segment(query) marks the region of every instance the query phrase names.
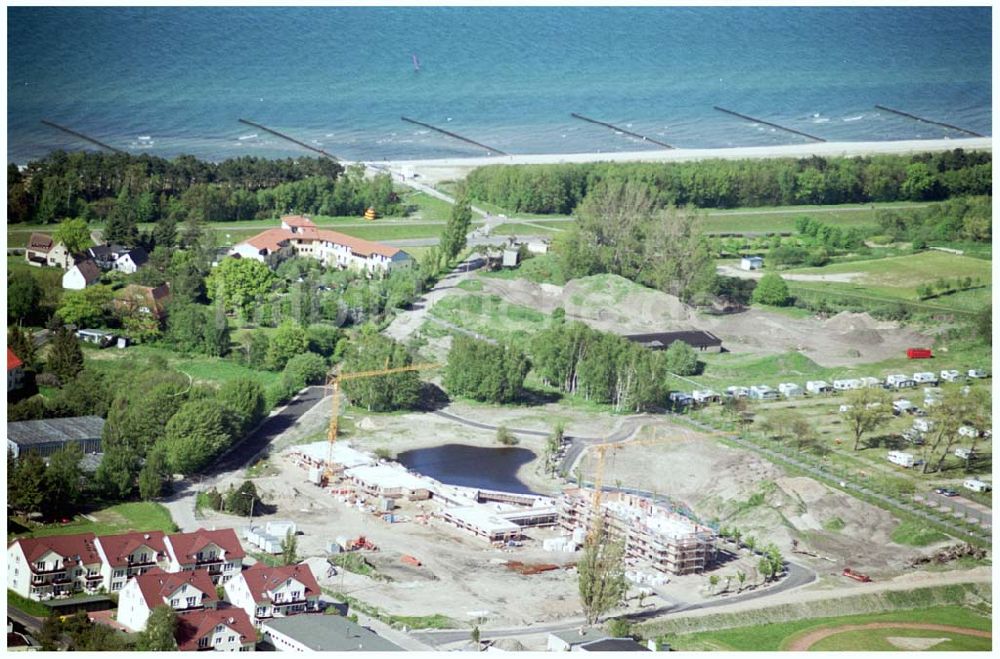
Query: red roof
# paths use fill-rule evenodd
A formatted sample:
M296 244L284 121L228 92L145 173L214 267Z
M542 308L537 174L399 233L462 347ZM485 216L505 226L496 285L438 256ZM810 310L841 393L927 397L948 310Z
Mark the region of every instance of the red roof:
M144 574L134 577L148 608L152 609L166 603L170 596L185 584L189 584L204 594L203 603L217 600L215 588L210 575L207 570L197 570L174 573L168 573L158 568L153 568Z
M346 246L353 252L358 255L366 257L372 254L379 254L388 258L391 258L401 251L399 248L389 246L376 242L370 241L329 230L322 230L316 232L317 237L322 240Z
M9 371L21 367L23 364L22 360L8 347L7 350L7 370Z
M274 229L269 229L244 241L259 250L267 249L269 253L274 252L281 248L283 243L289 240L293 234L285 229L278 228Z
M8 545L9 547L19 542L29 564L32 565L43 556L51 551L63 557L65 566L76 565L78 556L80 564L89 565L102 562L94 544L96 537L92 532L80 534L18 539Z
M164 542L164 533L160 531L152 531L144 533L137 532L115 535L103 535L98 537L98 541L112 567L127 567L129 555L137 549L144 546L159 554L166 555L166 548Z
M225 559L243 558L245 553L234 530L229 528L209 531L204 529L189 533L172 534L167 536L175 558L180 564L194 563L197 559L197 553L208 545L213 543L221 548L225 553Z
M87 259L76 263L75 267L78 269L83 276L87 285L100 279L102 272L93 259Z
M51 235L39 233L32 233L29 238L28 249L32 251L45 252L49 252L54 246L54 241Z
M299 215L290 215L281 217L281 222L292 227L311 228L315 228L315 225L310 218Z
M339 232L328 230L318 230L310 221L308 226L302 225L303 231L295 233L283 228L268 229L246 240L246 243L259 250L265 249L269 252L277 251L285 241L292 241L307 242L317 240L324 241L347 247L352 252L365 258L373 254L378 254L390 259L400 252L399 248L393 247L376 242L350 236Z
M270 599L268 593L284 584L289 579L294 579L302 583L305 587L304 598L320 595L320 588L311 570L307 564L289 566L271 567L259 563L242 571L241 575L244 579L256 603L264 602Z
M247 614L244 610L234 607L207 609L190 612L179 613L177 629L175 635L178 645L178 649L184 651L195 651L199 650L198 641L203 637L213 635L216 627L221 624L233 630L244 644L256 642L256 631Z

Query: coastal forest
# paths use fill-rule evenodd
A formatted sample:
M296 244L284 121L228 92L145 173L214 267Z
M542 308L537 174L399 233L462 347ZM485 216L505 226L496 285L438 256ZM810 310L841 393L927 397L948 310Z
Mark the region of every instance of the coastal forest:
M466 180L468 196L516 212L547 214L572 214L595 186L612 182L630 182L647 188L657 207L678 206L717 208L940 200L955 196L992 194L992 169L990 153L957 150L902 156L843 157L825 158L816 156L804 159L721 160L669 163L618 163L606 162L548 165L491 165L475 169Z
M39 161L32 161L22 170L13 164L8 165L8 222L49 224L68 217L105 221L124 214L140 224L164 220L179 223L190 220L209 222L260 219L287 212L327 215L361 215L368 206L378 207L382 215L394 215L402 210L388 174L365 179L363 167L346 167L322 157L273 160L247 156L213 163L182 155L171 160L144 154L140 155L55 151Z

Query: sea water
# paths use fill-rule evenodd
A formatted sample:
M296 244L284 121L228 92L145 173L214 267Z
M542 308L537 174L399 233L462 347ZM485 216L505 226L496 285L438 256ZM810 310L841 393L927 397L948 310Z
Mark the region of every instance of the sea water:
M244 117L352 161L485 155L481 149L400 120L404 114L509 153L613 152L655 148L652 144L570 117L576 112L679 147L700 148L803 143L808 139L717 112L719 106L833 141L899 140L964 136L959 132L876 110L876 103L986 134L991 132L991 8L831 8L600 7L416 8L205 8L8 8L8 161L22 163L57 149L95 148L39 122L48 119L130 152L172 156L183 153L214 160L241 155L292 156L309 152L237 120Z

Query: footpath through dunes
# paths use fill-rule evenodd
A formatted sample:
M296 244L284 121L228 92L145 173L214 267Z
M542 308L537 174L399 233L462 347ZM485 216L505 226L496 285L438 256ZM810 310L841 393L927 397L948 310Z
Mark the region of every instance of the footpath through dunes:
M848 632L884 629L899 629L941 632L992 639L992 632L948 625L929 623L879 622L872 623L840 626L810 631L788 643L784 649L790 651L803 651L808 650L825 638ZM946 639L935 638L931 639L922 639L918 637L901 638L885 637L888 642L900 649L918 650L927 649ZM920 647L922 640L934 641L927 647Z
M603 274L572 280L562 287L549 284L540 284L521 279L505 279L482 277L483 293L496 295L508 302L550 314L558 306L564 309L568 319L581 321L597 329L621 334L696 329L710 331L722 339L726 350L736 353L779 354L798 351L823 367L846 366L880 361L902 355L907 347L929 343L930 337L894 322L876 320L866 313L843 312L825 321L814 317L796 318L777 312L752 308L736 314L714 315L700 313L675 296L642 286L617 275Z

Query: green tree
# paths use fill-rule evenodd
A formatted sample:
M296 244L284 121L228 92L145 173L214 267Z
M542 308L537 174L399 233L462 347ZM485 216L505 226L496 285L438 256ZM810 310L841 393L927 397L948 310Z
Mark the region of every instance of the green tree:
M105 285L94 285L81 290L69 290L64 293L58 309L59 316L66 322L84 328L102 324L106 318L113 296L111 288Z
M451 394L467 396L476 400L495 403L509 403L521 397L525 378L530 368L530 363L524 353L512 344L494 344L462 335L454 337L445 370L443 385Z
M205 280L205 289L209 299L221 301L226 312L238 312L245 318L252 317L254 307L262 301L271 290L275 282L275 277L268 266L253 259L226 258L208 274Z
M267 355L267 367L272 370L282 370L291 358L306 352L308 348L308 340L306 332L299 324L293 321L285 321L279 326L270 339Z
M135 489L137 475L140 473L140 460L135 448L127 445L112 445L104 448L104 455L95 474L95 483L100 491L108 498L114 500L124 500L130 498Z
M263 388L258 380L248 377L244 377L227 381L219 389L217 399L224 407L232 412L238 420L239 435L243 435L256 425L265 415L265 401Z
M289 386L297 391L308 385L323 383L328 370L326 362L320 355L310 352L304 352L293 357L287 362L283 374L283 379Z
M177 644L175 638L178 623L177 614L169 605L164 604L154 608L147 619L146 628L139 633L136 645L136 651L157 651L164 652L177 650Z
M46 492L45 464L41 457L34 452L20 455L16 462L16 469L12 472L8 471L7 484L7 497L8 505L14 510L23 514L28 514L41 511L45 500Z
M122 244L129 247L135 246L140 238L136 222L137 215L134 200L127 189L123 187L118 195L114 206L109 216L103 232L103 239L109 243Z
M253 481L246 480L238 489L231 489L227 494L225 503L225 507L228 512L240 516L250 516L261 501Z
M70 444L51 455L45 474L44 486L45 490L45 499L44 506L50 515L64 514L74 510L82 497L83 474L80 464L83 458L83 451L77 444Z
M84 362L82 351L74 334L67 329L61 328L55 332L50 342L47 355L47 370L56 374L62 383L66 383L72 380L82 370Z
M470 202L463 189L458 195L453 206L447 223L441 237L440 246L446 260L453 260L466 247L466 238L470 228L472 219L472 212Z
M42 298L42 290L31 272L17 269L9 269L7 279L7 309L8 321L16 322L24 320L33 314Z
M986 306L976 313L974 323L975 333L979 339L983 341L988 345L992 345L992 306Z
M167 423L163 441L168 461L174 472L186 474L194 473L206 466L230 444L232 438L228 431L222 405L214 400L203 399L189 401L183 404Z
M849 392L845 402L848 407L847 411L843 414L844 423L854 437L853 451L859 450L862 436L880 428L892 418L891 398L884 390L868 387Z
M578 567L578 583L582 606L588 625L596 624L602 616L619 603L626 592L627 584L624 575L624 542L609 537L602 521L598 521L584 545L583 551Z
M169 421L184 403L191 386L188 377L175 371L167 370L165 364L160 366L150 362L145 370L138 370L125 381L120 383L109 408L108 415L102 434L102 444L105 449L115 445L129 446L136 456L143 457L148 449L163 438ZM135 368L140 369L140 365L135 363Z
M177 237L176 221L170 217L162 217L157 221L152 234L154 245L158 248L172 249L176 245Z
M697 373L698 367L697 355L694 350L689 344L678 340L670 344L665 353L665 364L667 369L672 373L679 375L693 375Z
M84 251L93 244L90 235L90 231L86 220L81 218L63 220L57 227L53 233L53 240L57 243L62 243L71 254L77 254Z
M158 446L151 449L147 455L146 461L139 473L138 477L139 495L145 501L150 501L160 497L164 493L165 485L170 475L168 463L165 450Z
M470 633L470 640L474 647L477 652L481 650L481 645L480 641L481 637L481 633L478 624L474 625Z
M7 346L24 364L26 368L33 369L36 365L37 352L34 337L34 333L17 325L12 325L8 327L7 340Z
M632 626L626 618L618 617L608 621L607 628L608 634L613 638L632 638Z
M519 440L505 425L501 425L497 428L496 435L496 441L502 445L507 446L513 446L519 444Z
M343 381L342 388L345 394L352 403L367 410L380 412L414 408L421 401L421 382L416 372L408 371L389 375ZM367 325L349 347L342 373L406 367L412 364L412 359L404 346L378 333Z
M752 301L757 304L763 304L775 306L784 306L788 304L790 297L789 291L786 283L781 276L776 273L769 273L762 276L752 294Z
M296 535L289 528L281 542L281 560L283 565L293 565L298 562L297 549L297 540Z

